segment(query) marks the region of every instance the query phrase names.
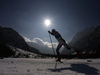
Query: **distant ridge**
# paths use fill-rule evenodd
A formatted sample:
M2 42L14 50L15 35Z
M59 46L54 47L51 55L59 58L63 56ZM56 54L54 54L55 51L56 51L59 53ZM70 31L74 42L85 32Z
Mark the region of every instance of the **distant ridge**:
M96 27L93 27L87 28L82 31L77 33L69 43L70 46L75 48L81 51L85 51L84 50L88 52L89 51L96 51L97 55L100 56L100 25Z
M7 45L7 44L12 46L16 48L19 48L26 51L30 51L35 53L39 53L40 52L36 49L32 47L31 47L28 45L27 44L21 35L18 35L20 34L11 28L9 27L1 27L0 25L0 54L1 54L8 51L5 51L8 49L6 49ZM5 48L6 50L4 50Z
M77 33L68 44L69 46L78 50L82 53L85 52L85 53L96 52L95 58L96 57L100 57L100 25L96 27L93 27L87 28ZM63 48L62 54L67 53L66 51L68 50L64 49Z

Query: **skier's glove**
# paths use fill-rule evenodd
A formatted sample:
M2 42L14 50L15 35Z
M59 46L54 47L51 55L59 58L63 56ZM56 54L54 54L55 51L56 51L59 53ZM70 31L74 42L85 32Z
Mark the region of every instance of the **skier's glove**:
M51 33L49 30L48 33Z

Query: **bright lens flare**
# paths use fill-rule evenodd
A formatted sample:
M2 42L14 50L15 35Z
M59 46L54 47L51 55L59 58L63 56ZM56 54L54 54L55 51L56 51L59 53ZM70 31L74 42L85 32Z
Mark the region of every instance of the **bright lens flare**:
M50 24L50 20L45 20L45 25L48 27Z

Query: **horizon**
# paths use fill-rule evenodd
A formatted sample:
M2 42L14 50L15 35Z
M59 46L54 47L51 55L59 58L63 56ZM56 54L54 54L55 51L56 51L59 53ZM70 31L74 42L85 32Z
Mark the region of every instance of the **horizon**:
M42 40L42 39L39 38L34 38L33 40L31 40L26 37L24 37L22 36L24 40L27 42L28 45L30 46L33 47L40 51L40 53L43 53L43 54L46 53L46 54L53 54L53 51L52 51L52 45L51 45L51 42L47 42ZM59 43L53 42L52 44L53 44L54 50L56 50L57 45ZM2 26L3 28L11 28L11 27L4 27L4 26ZM64 47L61 48L60 51L62 51L64 49ZM83 29L82 31L80 31L81 32L87 29L87 28ZM88 29L90 29L91 27L88 27ZM70 41L66 43L70 43ZM94 27L95 28L99 26ZM90 31L90 30L87 30ZM21 35L18 33L18 34ZM75 37L75 36L73 38ZM99 25L100 26L100 25ZM92 27L93 28L93 27ZM13 29L13 28L12 28ZM76 34L75 35L76 35Z

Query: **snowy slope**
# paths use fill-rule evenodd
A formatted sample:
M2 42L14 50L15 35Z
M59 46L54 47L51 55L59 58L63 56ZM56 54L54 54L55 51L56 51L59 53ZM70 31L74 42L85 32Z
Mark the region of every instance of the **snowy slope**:
M0 57L8 57L12 55L14 55L14 50L16 51L18 48L25 51L30 51L35 53L39 53L39 51L38 50L34 48L29 46L25 41L23 37L17 32L11 28L5 27L1 27L0 25ZM12 48L8 47L10 46L14 47ZM15 48L16 48L17 49L15 49Z
M94 52L94 50L100 53L99 49L100 51L100 26L95 27L97 28L88 28L82 31L77 33L70 42L69 44L70 46L80 50L93 50Z
M80 51L81 54L82 52L86 51L86 53L89 53L90 51L95 52L96 52L96 53L94 57L100 57L100 25L94 28L92 26L91 28L87 28L83 30L80 32L78 32L68 44L69 46L74 48ZM65 53L65 51L64 49L62 53Z
M16 59L12 58L8 58L6 59L0 59L0 75L100 75L100 59L75 59L69 60L63 59L62 61L65 63L57 63L57 66L55 70L55 64L54 59L26 59L20 58ZM87 60L90 61L90 62L87 62ZM90 60L91 60L93 61L91 62Z

